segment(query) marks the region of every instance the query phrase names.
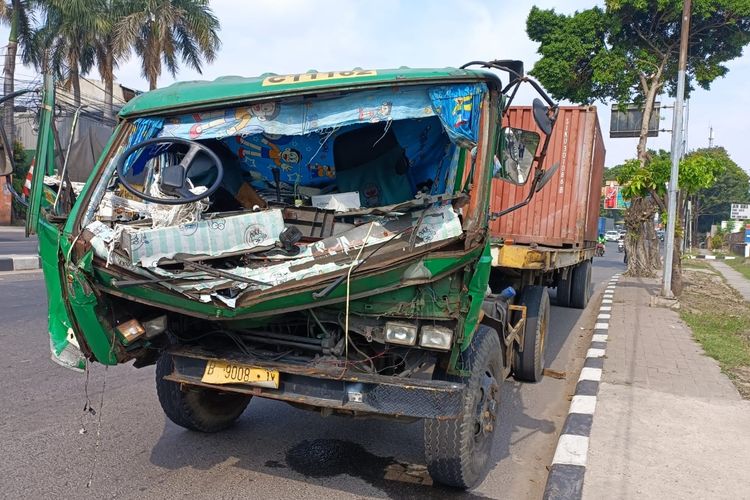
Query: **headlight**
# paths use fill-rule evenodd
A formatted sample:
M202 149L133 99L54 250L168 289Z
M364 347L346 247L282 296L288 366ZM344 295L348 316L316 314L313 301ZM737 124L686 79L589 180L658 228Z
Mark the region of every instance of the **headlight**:
M146 331L143 327L140 322L135 319L130 320L116 326L116 328L123 338L127 345L145 333Z
M386 342L405 345L415 345L417 336L417 326L411 324L391 322L387 322L385 326L386 336Z
M453 331L452 329L440 326L425 325L421 329L420 344L422 347L445 350L450 349L452 340Z

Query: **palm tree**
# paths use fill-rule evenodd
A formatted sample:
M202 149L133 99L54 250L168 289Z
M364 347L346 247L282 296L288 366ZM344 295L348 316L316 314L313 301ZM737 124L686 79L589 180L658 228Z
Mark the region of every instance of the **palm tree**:
M33 20L33 7L29 0L13 0L8 3L0 2L0 21L10 25L10 32L5 55L3 74L3 84L4 96L14 92L15 67L18 49L20 43L25 61L27 57L31 57L29 53L32 49L32 37L31 24ZM14 135L14 99L9 99L4 105L3 125L9 142L13 145Z
M80 75L87 72L94 65L96 35L107 28L107 21L96 14L103 11L102 0L46 0L41 5L46 17L44 24L37 33L37 44L44 53L37 56L36 64L44 70L49 67L64 84L66 88L72 87L75 107L81 106Z
M95 36L94 53L97 67L103 81L105 94L104 101L104 117L110 119L114 118L113 105L114 70L120 61L127 58L130 52L129 47L118 43L117 34L117 28L129 11L129 2L125 0L104 0L98 3L99 10L96 14L100 19L101 28Z
M150 90L155 89L164 64L172 76L176 76L179 64L179 59L200 73L202 60L212 63L221 44L218 36L219 22L208 5L208 0L135 0L130 3L130 11L117 26L117 38L119 47L124 50L133 49L142 62L142 75L148 79Z

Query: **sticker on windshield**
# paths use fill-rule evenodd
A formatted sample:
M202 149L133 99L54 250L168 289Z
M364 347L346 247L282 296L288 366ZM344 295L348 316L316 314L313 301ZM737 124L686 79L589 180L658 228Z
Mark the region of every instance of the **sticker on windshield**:
M377 75L377 71L373 70L354 70L350 71L343 71L321 72L285 75L281 75L269 76L262 81L262 86L283 85L312 82L315 81L332 80L354 78Z

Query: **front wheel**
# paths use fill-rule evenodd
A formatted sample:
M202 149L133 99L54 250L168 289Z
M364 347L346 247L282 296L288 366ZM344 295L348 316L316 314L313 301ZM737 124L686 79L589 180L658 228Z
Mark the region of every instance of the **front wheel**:
M231 426L243 412L249 403L252 396L198 387L186 386L163 379L173 371L173 361L171 355L163 354L158 360L156 366L156 385L158 398L167 417L176 424L190 430L209 433L221 431Z
M461 355L462 367L470 373L465 377L457 377L437 372L435 378L466 383L462 408L458 418L445 420L431 419L426 420L424 426L425 453L428 470L433 480L442 484L463 489L471 488L482 482L488 470L500 406L500 393L502 382L501 346L498 334L491 328L480 325L469 346Z

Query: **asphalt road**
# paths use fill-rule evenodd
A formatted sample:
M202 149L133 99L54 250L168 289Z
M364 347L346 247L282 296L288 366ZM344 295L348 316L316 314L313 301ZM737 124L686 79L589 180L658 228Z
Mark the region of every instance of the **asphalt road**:
M541 498L547 471L588 344L602 281L625 268L614 244L607 244L608 255L595 261L593 278L598 285L592 305L585 311L553 307L547 350L547 367L565 374L565 379L546 377L540 384L521 384L509 379L504 385L501 419L494 449L494 466L486 480L476 490L466 493L383 478L385 469L423 465L422 423L401 424L379 419L349 419L341 417L325 417L272 401L254 399L235 427L221 434L206 435L189 432L167 421L156 398L153 367L137 370L129 366L91 368L87 387L86 376L61 368L49 360L44 287L40 273L0 273L0 381L0 442L3 448L0 458L0 498L30 498L205 498ZM84 412L87 398L97 413Z
M30 238L26 238L23 229L14 227L10 228L0 227L0 255L17 254L36 254L38 251L38 244L36 236Z

